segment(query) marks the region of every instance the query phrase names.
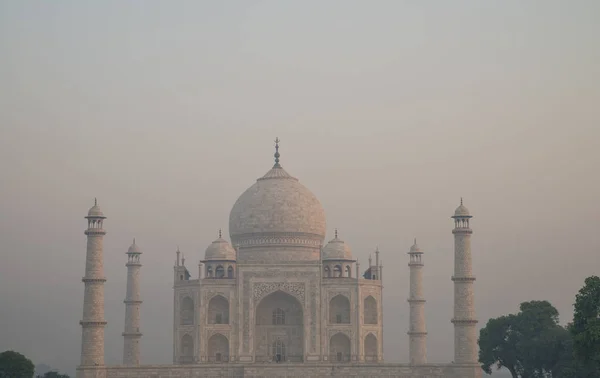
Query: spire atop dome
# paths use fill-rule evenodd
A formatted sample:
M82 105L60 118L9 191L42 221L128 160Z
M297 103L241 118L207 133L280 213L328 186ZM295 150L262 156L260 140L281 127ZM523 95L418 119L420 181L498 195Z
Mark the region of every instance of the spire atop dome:
M471 218L472 216L470 214L469 210L464 206L463 202L463 198L461 197L460 205L459 206L455 211L454 216L451 218Z
M220 240L222 237L222 229L220 228L218 232L218 236Z
M275 159L275 163L273 167L274 168L281 168L281 166L279 163L279 159L280 155L278 149L279 151L279 143L280 141L278 137L276 137L275 142L275 147L276 151L274 155Z
M338 230L339 229L335 228L335 239L338 239Z

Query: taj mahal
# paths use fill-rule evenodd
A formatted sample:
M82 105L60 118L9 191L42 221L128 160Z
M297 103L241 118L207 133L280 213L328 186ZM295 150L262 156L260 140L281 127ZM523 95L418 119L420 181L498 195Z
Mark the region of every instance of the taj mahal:
M104 288L103 245L105 216L96 202L87 214L87 249L85 265L81 357L77 378L94 378L291 377L330 377L481 378L482 371L479 365L471 256L471 215L462 202L452 216L455 257L454 272L450 279L454 286L454 317L447 322L454 327L454 361L444 363L430 363L427 358L427 337L423 288L424 253L416 243L406 248L410 287L407 297L409 348L409 361L402 363L384 363L383 269L378 249L363 267L354 259L350 247L336 229L331 240L326 242L327 225L324 209L314 194L280 165L279 142L276 138L274 165L241 194L232 207L229 218L229 241L220 231L217 239L208 244L203 259L190 266L177 249L173 271L173 363L169 365L140 365L142 331L140 325L142 298L139 278L142 273L142 250L134 241L126 253L127 281L123 338L123 360L121 365L107 366L104 360L104 330L107 325L104 316Z

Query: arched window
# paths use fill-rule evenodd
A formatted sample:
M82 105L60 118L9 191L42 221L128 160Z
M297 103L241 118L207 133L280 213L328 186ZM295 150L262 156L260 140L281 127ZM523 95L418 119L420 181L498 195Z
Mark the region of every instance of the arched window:
M185 297L181 302L180 315L180 321L181 325L190 325L194 324L194 304L193 300L189 297Z
M216 295L210 299L208 307L208 324L229 324L229 304L228 300L224 297L220 295Z
M335 267L334 265L334 277L342 277L342 267L340 265L336 265Z
M330 266L325 266L324 269L324 276L329 278L330 276L331 278L331 271L329 267Z
M273 342L272 347L272 351L273 361L278 362L282 362L286 360L286 347L284 342L280 340L277 340Z
M230 278L234 278L234 270L232 266L229 266L227 270L227 277Z
M347 277L351 277L351 267L348 265L347 265L345 270L346 276Z
M207 273L207 278L212 278L213 276L213 270L211 265L208 265L207 268L206 275Z
M281 308L277 308L273 310L272 319L272 324L275 325L285 325L285 313Z
M340 294L332 298L329 305L329 322L332 324L350 324L350 302L346 296Z
M378 324L378 319L377 302L372 296L368 296L364 301L364 324Z
M215 271L215 274L216 278L224 278L225 274L225 271L222 265L218 265Z

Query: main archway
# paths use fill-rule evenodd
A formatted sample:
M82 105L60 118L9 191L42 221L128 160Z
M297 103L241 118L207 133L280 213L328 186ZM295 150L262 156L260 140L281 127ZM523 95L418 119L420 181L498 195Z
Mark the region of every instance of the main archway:
M255 361L260 362L270 361L279 362L289 361L294 362L302 362L304 354L304 313L302 305L294 296L281 291L276 291L263 298L256 308L255 341Z

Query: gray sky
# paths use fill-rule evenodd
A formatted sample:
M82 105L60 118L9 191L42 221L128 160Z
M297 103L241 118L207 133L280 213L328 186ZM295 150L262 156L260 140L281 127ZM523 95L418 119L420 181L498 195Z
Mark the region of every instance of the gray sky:
M0 1L0 249L0 350L15 349L40 362L69 371L79 362L84 269L86 213L96 196L106 215L105 263L106 275L106 361L111 364L121 362L127 249L134 236L143 250L142 291L142 363L171 363L172 354L172 267L178 243L193 267L221 226L226 232L229 212L237 197L272 165L273 138L281 137L282 166L316 194L326 209L330 239L336 226L364 267L369 253L379 244L384 262L385 356L388 361L407 361L408 287L407 252L415 235L426 254L425 292L430 361L441 362L452 360L452 214L462 195L472 214L476 304L481 326L491 317L515 311L522 300L547 299L559 309L563 323L571 319L574 297L586 276L600 273L599 130L600 76L599 1L364 1L128 1Z

